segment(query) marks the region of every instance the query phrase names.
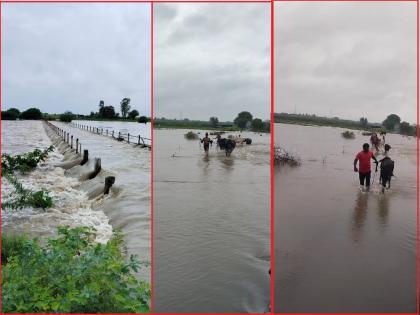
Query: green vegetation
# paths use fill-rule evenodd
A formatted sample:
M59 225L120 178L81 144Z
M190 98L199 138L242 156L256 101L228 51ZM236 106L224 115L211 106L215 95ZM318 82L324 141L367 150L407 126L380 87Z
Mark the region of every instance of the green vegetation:
M301 165L301 161L300 158L288 152L284 149L278 146L274 146L274 164L277 166L284 166L286 165L294 167L299 166Z
M233 122L220 122L217 117L210 117L209 121L192 120L186 119L179 120L175 119L157 118L154 119L154 128L190 129L213 130L224 131L242 131L245 129L250 130L256 132L270 132L270 121L262 121L261 119L255 118L253 121L252 116L249 112L240 112Z
M41 112L38 108L30 108L20 114L20 119L29 120L40 120L43 118L43 114Z
M70 122L75 119L76 115L75 115L71 112L69 111L64 112L66 113L61 114L59 119L61 120L59 121L66 122Z
M71 228L62 226L58 231L58 238L47 240L46 245L41 245L37 239L29 239L25 237L7 240L7 237L2 237L2 250L7 258L2 271L2 297L3 313L149 313L150 288L148 284L137 280L133 274L140 268L140 264L135 256L131 256L127 263L122 252L123 241L121 234L117 233L105 244L95 243L95 230L85 227Z
M350 131L345 131L341 133L342 137L346 139L355 139L355 135L354 132Z
M25 249L26 244L29 240L29 238L25 235L8 235L2 234L1 253L1 260L2 266L7 263L10 257L20 255Z
M20 114L21 114L19 110L15 108L11 108L6 111L2 111L1 114L2 120L15 120L19 118Z
M24 188L17 178L11 174L5 173L4 177L5 176L15 189L15 193L11 195L11 198L4 202L2 202L2 207L5 208L15 209L19 209L30 206L30 207L46 209L52 207L53 203L52 199L49 195L48 191L44 189L38 191L34 191Z
M125 118L128 114L131 108L130 103L130 98L123 98L121 102L120 103L122 117Z
M185 138L189 140L195 140L199 139L199 138L198 134L195 133L191 131L190 131L184 135Z
M48 154L54 150L54 146L51 146L46 149L42 150L36 149L33 151L18 155L12 156L8 154L2 154L2 163L1 161L2 169L2 176L6 173L11 174L15 171L18 171L22 173L25 173L33 169L42 161L44 161Z
M367 130L375 129L376 132L385 130L391 132L399 133L405 135L416 136L416 125L411 125L405 121L401 122L400 116L393 114L389 115L382 124L376 124L368 123L367 118L361 117L359 121L347 120L336 117L332 118L306 114L305 114L274 113L274 123L285 123L305 125L311 125L324 126L339 127L348 129Z
M51 146L44 150L34 149L36 150L27 153L13 156L6 154L2 154L2 174L15 189L15 192L6 201L1 203L3 208L18 209L28 206L45 209L53 206L53 201L48 192L44 188L38 191L34 191L24 188L22 184L18 180L14 173L19 172L23 174L32 170L42 161L44 161L48 154L53 150L53 146Z
M134 120L139 114L140 113L136 110L133 110L129 112L128 115L129 118Z
M249 123L250 125L253 117L252 114L246 111L242 111L244 112L240 112L236 118L234 120L235 125L237 125L241 130L241 131L246 128Z
M141 116L138 118L138 122L141 123L147 124L145 123L150 122L150 118L148 118L145 116Z

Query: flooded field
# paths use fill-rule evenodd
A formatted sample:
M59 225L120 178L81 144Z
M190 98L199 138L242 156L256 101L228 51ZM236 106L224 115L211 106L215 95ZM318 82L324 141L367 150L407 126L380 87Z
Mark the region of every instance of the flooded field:
M150 184L151 174L150 161L151 152L145 148L140 148L108 138L77 129L66 124L58 122L52 122L57 126L73 134L75 138L79 138L83 149L88 149L90 159L101 158L102 170L98 176L91 180L79 180L92 165L76 166L66 171L62 168L56 166L69 158L67 154L62 155L57 147L45 163L29 174L22 177L24 185L30 187L45 188L51 191L54 201L54 206L46 211L39 209L24 209L17 211L12 211L7 209L2 212L2 225L4 233L19 233L26 232L32 235L45 236L54 234L57 226L64 225L77 226L86 225L95 227L99 236L98 240L105 241L112 235L112 229L120 229L125 236L127 254L137 254L141 261L150 262ZM41 121L2 121L2 152L15 154L30 151L36 148L45 148L53 143L60 148L59 144L46 134L50 129L46 129ZM105 175L112 175L116 177L115 184L112 188L110 194L105 197L97 191L103 191L103 184ZM150 280L150 267L140 269L138 276L144 279ZM10 187L3 181L2 190L3 197Z
M275 124L275 143L301 158L301 167L275 167L275 311L280 312L299 312L324 313L328 312L379 313L416 312L416 138L388 134L385 141L392 146L390 157L396 162L390 190L381 195L378 183L379 171L375 178L375 183L370 193L362 193L359 189L358 175L353 171L353 161L357 152L361 151L363 142L369 142L369 137L355 130L356 138L352 141L341 137L342 129L338 128Z
M183 135L189 130L155 130L154 141L154 294L155 312L224 312L266 312L270 297L270 280L268 275L270 256L270 136L266 134L243 133L243 137L251 138L253 142L249 145L238 145L229 158L213 144L207 157L199 140L186 140ZM200 138L204 137L204 131L200 131Z

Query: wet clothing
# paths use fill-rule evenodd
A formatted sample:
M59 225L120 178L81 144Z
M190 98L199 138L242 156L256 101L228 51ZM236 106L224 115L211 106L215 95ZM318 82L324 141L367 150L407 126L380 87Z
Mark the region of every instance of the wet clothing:
M366 179L366 186L369 187L370 185L371 171L367 172L359 172L359 175L360 185L364 186L365 181Z
M362 173L366 173L371 171L371 159L374 157L373 152L369 151L368 152L362 151L360 151L356 156L356 158L359 162L359 172Z

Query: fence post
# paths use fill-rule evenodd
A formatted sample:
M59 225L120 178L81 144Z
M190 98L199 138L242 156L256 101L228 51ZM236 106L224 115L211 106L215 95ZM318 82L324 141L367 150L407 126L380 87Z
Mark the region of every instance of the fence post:
M127 140L129 144L130 142L130 134L128 132L128 139Z
M112 136L114 139L114 129L112 132Z
M69 145L69 133L67 133L67 142Z
M105 179L104 195L105 194L109 194L109 191L112 186L115 182L115 177L113 176L107 176Z
M77 137L76 142L76 154L78 154L79 143L79 139Z
M71 149L73 149L73 135L71 135Z
M83 153L83 159L80 165L84 165L88 160L88 150L84 150Z
M138 137L138 144L140 144L140 134Z

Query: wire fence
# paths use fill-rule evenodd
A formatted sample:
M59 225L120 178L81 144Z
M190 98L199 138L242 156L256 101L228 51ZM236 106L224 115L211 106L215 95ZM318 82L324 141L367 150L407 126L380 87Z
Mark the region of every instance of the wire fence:
M49 121L45 121L47 125L59 135L63 140L65 142L72 148L70 149L75 149L76 154L81 154L82 150L82 144L79 140L79 138L76 138L67 131L63 129L56 126L50 122Z
M70 125L76 128L90 132L100 135L110 137L118 141L120 141L138 145L141 147L146 147L151 148L151 138L142 137L141 135L134 135L127 132L123 132L119 131L118 133L113 130L110 130L110 128L103 128L85 125L79 123L71 122ZM146 143L145 139L146 140L150 143Z

